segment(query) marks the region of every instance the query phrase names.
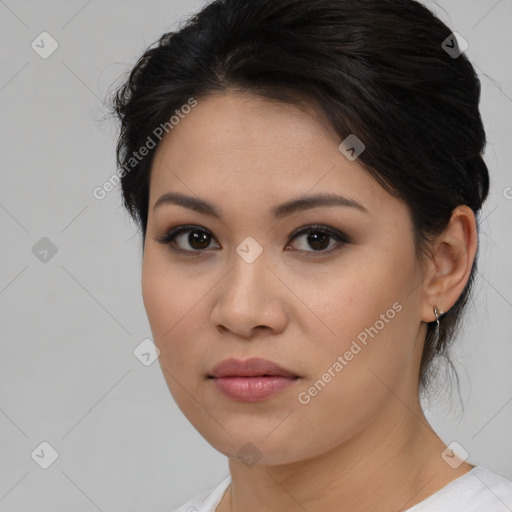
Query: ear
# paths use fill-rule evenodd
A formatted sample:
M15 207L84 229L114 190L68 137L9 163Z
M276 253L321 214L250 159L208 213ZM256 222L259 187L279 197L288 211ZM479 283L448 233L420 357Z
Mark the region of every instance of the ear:
M432 307L436 306L438 310L445 313L452 307L462 292L469 278L478 245L478 236L476 222L473 211L467 205L460 205L453 210L450 222L445 231L437 238L432 247L432 260L428 263L423 284L423 305L421 319L425 322L431 322L437 320Z

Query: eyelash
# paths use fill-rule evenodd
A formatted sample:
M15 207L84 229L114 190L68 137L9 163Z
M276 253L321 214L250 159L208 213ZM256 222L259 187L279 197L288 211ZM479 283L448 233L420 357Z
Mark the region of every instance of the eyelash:
M292 234L287 246L294 240L300 236L306 234L319 233L327 235L336 241L337 243L327 250L311 251L297 250L300 252L311 253L307 257L314 257L331 254L350 242L347 236L342 233L327 226L317 225L311 225L299 229ZM195 256L199 256L212 251L211 249L197 250L190 250L182 249L173 245L175 238L181 234L189 232L194 232L205 233L215 240L215 238L208 230L192 225L186 225L184 226L179 226L168 231L165 235L153 238L157 242L166 245L174 252Z

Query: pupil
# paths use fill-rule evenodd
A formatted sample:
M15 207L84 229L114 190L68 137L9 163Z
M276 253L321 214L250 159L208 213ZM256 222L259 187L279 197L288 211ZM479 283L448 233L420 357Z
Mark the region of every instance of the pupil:
M320 249L324 249L329 246L328 245L329 235L324 233L317 233L315 234L310 234L308 237L308 242L312 248L322 250ZM319 243L320 247L317 247ZM321 243L323 242L328 242L326 243ZM317 240L320 239L320 242Z
M202 232L191 232L189 235L189 241L190 245L196 249L200 249L199 250L207 248L209 244L208 237L209 239L209 234ZM206 245L201 245L201 243L205 244L204 243L206 241ZM200 246L196 246L196 243L200 244L198 245Z

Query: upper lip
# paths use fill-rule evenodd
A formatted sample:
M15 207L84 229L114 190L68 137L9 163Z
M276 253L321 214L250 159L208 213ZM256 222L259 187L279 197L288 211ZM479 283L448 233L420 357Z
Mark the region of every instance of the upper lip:
M208 377L235 377L239 376L243 377L262 376L266 375L271 376L299 377L296 374L271 361L260 358L252 358L245 360L239 360L234 358L230 358L220 362L213 367Z

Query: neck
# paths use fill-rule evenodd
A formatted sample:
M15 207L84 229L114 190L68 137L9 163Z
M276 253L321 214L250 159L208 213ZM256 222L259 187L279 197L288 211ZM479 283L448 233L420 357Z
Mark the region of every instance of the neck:
M358 510L371 510L375 512L406 510L436 492L448 483L469 471L473 466L464 463L456 469L452 469L440 456L446 446L430 427L417 400L412 406L395 397L380 420L329 451L314 458L284 465L273 465L248 467L236 459L229 459L229 465L232 482L218 508L218 512L255 512L263 510L270 512L316 510L343 512Z

